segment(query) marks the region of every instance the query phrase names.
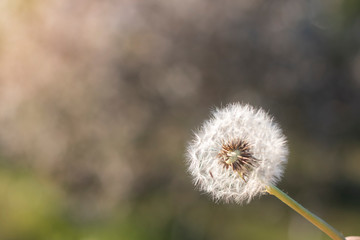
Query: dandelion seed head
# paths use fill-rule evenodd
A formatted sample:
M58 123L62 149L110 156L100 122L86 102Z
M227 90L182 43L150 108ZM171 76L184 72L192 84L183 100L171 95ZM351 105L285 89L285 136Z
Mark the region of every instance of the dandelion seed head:
M256 109L249 105L242 105L238 103L230 104L223 108L213 111L211 118L205 122L198 131L194 132L194 138L189 144L187 150L187 159L188 169L194 180L194 183L203 191L210 193L216 201L234 202L239 203L248 202L253 198L264 193L267 185L272 184L276 184L280 179L282 175L284 166L287 160L288 150L285 137L279 127L267 113L261 109Z

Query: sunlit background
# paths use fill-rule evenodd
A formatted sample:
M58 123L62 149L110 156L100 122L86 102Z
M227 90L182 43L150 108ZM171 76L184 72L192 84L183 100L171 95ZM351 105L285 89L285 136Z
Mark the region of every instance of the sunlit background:
M209 196L194 189L184 163L186 143L194 130L208 117L211 109L236 101L262 107L273 115L288 137L290 156L285 175L279 186L300 202L346 235L360 235L360 0L305 1L291 0L181 0L0 0L0 240L137 240L141 239L172 240L229 240L328 239L322 233L273 197L265 196L243 206L214 203Z

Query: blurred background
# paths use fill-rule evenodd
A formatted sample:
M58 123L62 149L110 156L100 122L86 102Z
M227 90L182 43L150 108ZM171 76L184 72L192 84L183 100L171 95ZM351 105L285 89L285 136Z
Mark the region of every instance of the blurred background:
M192 132L208 117L211 109L236 101L263 107L273 115L288 137L290 148L289 162L280 187L309 209L323 218L346 235L360 235L360 0L305 1L289 0L225 0L221 1L199 0L102 0L0 0L0 238L4 240L78 240L200 239L246 240L269 239L328 239L323 234L274 197L265 196L244 206L212 202L210 197L195 190L185 165L184 155L187 141L191 139Z

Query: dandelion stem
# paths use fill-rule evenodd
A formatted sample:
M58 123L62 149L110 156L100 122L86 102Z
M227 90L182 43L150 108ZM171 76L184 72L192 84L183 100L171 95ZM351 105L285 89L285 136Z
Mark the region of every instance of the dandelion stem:
M297 202L275 186L273 185L269 185L266 189L269 194L273 195L282 201L309 221L316 226L331 238L335 240L345 240L345 239L340 232L339 232L323 220L318 217L306 209L298 203Z

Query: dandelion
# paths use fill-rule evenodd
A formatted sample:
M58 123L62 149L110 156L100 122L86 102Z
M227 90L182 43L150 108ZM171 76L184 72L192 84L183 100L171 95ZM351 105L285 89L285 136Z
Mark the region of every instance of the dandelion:
M275 186L282 176L287 159L288 149L285 138L278 124L262 109L256 109L249 105L235 103L214 111L211 118L205 122L199 130L194 133L194 138L187 147L187 158L188 170L193 177L195 185L201 190L211 194L215 201L235 202L240 204L250 202L254 197L269 193L277 197L334 239L345 239L342 235L325 222L305 209Z
M265 193L266 187L271 184L275 184L280 178L283 172L284 165L287 160L288 149L286 144L286 140L279 127L265 111L261 110L257 110L248 105L232 104L224 108L215 110L211 119L205 122L199 131L195 133L195 137L188 147L188 158L189 172L193 175L195 183L200 189L212 194L216 200L223 200L227 202L232 202L241 203L245 201L249 201L254 197Z

